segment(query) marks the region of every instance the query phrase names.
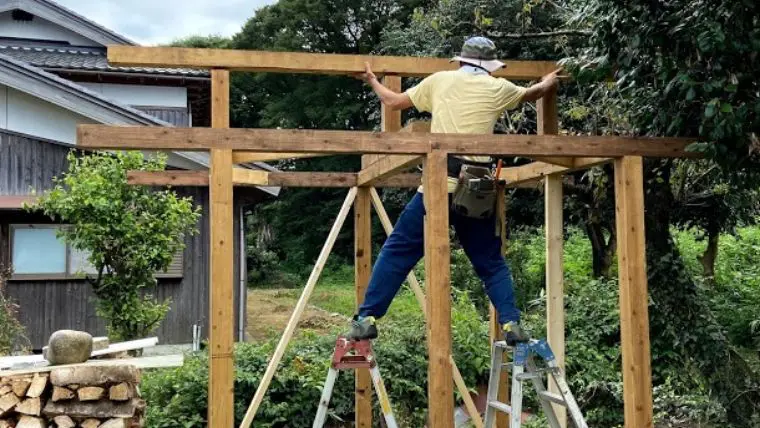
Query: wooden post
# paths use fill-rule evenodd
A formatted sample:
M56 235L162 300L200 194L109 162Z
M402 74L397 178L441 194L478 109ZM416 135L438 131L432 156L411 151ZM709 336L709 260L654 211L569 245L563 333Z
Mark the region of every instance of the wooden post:
M507 250L506 227L506 195L504 186L500 186L498 191L496 205L496 212L500 228L501 250L502 255L505 255ZM490 304L489 313L489 329L490 343L500 340L504 340L501 327L498 318L498 314L493 304ZM509 397L510 381L509 374L506 370L501 372L499 387L497 398L501 403L510 403ZM510 425L510 420L508 415L501 412L497 412L495 423L495 428L508 428ZM507 353L505 353L505 362L506 358Z
M615 182L617 245L619 272L622 360L625 426L629 428L651 428L653 424L653 413L647 282L644 217L643 162L641 157L623 157L615 161Z
M565 364L565 323L563 279L563 198L562 175L556 174L545 177L545 235L546 281L547 339L556 357L558 365L564 370ZM554 408L561 426L567 427L567 412L564 406L555 404ZM549 382L549 391L560 393L554 382Z
M234 290L233 267L234 254L233 235L233 215L232 151L227 149L211 149L210 154L210 236L211 246L210 283L209 381L208 406L208 426L229 427L234 426L234 367L233 354L234 332ZM229 71L213 69L211 73L212 119L212 126L216 128L229 128Z
M561 174L546 175L545 182L545 203L546 265L547 309L547 338L560 366L564 369L565 354L563 276L562 254L563 250L563 219L562 178ZM559 130L557 100L557 93L555 89L547 94L537 102L537 131L538 135L557 134ZM567 426L567 415L565 409L558 405L554 407L560 424L563 428ZM549 391L557 393L556 385L550 381Z
M359 187L354 204L355 256L355 280L357 313L359 306L363 302L365 292L370 278L372 265L371 249L372 245L371 232L371 206L370 187ZM355 428L372 428L372 382L368 369L357 369L355 379Z
M428 309L427 338L429 358L428 383L428 426L432 428L453 428L454 416L454 409L451 365L449 357L452 351L451 342L450 252L449 229L449 215L447 173L447 153L442 151L434 150L427 155L423 172L424 202L426 210L425 227L425 262L426 282L428 293L427 303Z
M401 110L391 110L381 103L381 131L386 132L395 132L401 130ZM383 85L392 90L400 93L402 86L402 80L401 76L387 75L382 78ZM366 167L378 160L381 155L374 154L362 155L362 166Z

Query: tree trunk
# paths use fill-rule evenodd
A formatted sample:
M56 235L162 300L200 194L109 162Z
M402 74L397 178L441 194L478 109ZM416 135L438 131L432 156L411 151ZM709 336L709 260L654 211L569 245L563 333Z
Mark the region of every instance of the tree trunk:
M715 263L718 255L719 233L719 227L712 227L712 224L707 232L708 236L708 244L704 252L698 259L703 268L703 274L710 282L714 282L715 268Z
M605 228L598 222L588 221L585 228L587 236L591 243L592 249L592 262L593 276L596 278L610 278L610 272L615 253L616 243L615 230L610 231L610 238L606 240L604 234Z

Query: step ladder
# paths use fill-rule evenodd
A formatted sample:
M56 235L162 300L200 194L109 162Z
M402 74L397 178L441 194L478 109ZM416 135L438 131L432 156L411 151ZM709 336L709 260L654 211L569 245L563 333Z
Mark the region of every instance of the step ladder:
M324 386L317 413L312 428L322 428L326 420L329 404L333 389L339 370L365 368L369 369L371 377L380 405L381 410L385 420L387 428L398 428L383 381L372 350L371 342L367 340L353 341L342 337L338 337L328 374Z
M576 428L588 428L577 403L571 393L562 371L557 362L551 349L545 340L531 340L526 343L519 343L513 348L508 347L504 341L498 341L493 344L493 349L484 428L493 428L497 411L510 414L511 428L521 428L523 389L523 381L530 380L536 390L542 407L551 428L561 428L553 404L559 404L566 408L572 421ZM503 369L512 370L511 405L497 401L501 373ZM552 393L548 391L543 378L545 374L555 382L560 394ZM504 353L507 349L513 349L513 363L504 364L503 359ZM534 357L537 357L544 362L542 367L537 367Z

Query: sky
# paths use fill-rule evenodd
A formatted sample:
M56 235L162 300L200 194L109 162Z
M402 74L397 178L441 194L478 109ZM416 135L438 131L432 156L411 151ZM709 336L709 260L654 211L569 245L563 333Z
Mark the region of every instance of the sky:
M192 35L203 35L216 34L227 36L235 34L259 7L276 2L273 0L53 0L63 6L140 44L146 45L165 44L177 39Z

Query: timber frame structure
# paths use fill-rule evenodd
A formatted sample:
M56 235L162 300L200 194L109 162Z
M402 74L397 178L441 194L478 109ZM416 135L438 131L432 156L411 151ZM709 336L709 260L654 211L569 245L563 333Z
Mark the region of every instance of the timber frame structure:
M689 139L637 138L610 136L559 136L556 93L538 101L538 135L470 135L425 133L425 126L413 123L402 131L400 112L382 110L382 132L295 130L229 129L229 71L335 74L352 75L362 72L366 60L390 88L400 90L402 77L418 77L454 67L445 59L176 48L116 46L108 48L109 63L124 66L210 68L212 77L212 129L80 125L77 140L82 148L210 151L211 164L209 172L133 172L128 176L132 184L209 186L211 205L211 268L208 425L215 428L234 426L233 395L233 275L232 264L233 220L232 195L234 186L269 185L300 187L348 187L347 197L241 426L249 427L280 360L342 224L353 205L355 220L355 273L357 304L362 299L371 271L371 207L373 203L387 233L393 228L374 187L416 187L420 182L420 174L398 173L416 164L424 164L422 178L427 215L425 225L425 266L428 297L424 296L412 274L408 279L426 315L429 358L428 381L428 428L453 428L455 382L469 409L475 409L451 355L450 255L447 180L447 156L454 154L481 154L531 157L535 162L501 171L511 187L542 180L545 190L547 315L548 339L562 366L564 362L563 219L562 174L609 162L614 162L625 426L629 428L645 428L653 426L652 393L644 225L643 156L685 157ZM363 170L357 173L277 172L252 171L233 167L236 163L338 154L363 154ZM556 68L554 62L506 61L507 67L494 75L515 80L535 80ZM370 374L359 372L356 381L356 427L372 427ZM504 192L500 192L500 212L504 212ZM471 411L476 426L483 426L477 414ZM492 338L496 319L492 310ZM507 427L506 417L496 425Z

